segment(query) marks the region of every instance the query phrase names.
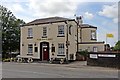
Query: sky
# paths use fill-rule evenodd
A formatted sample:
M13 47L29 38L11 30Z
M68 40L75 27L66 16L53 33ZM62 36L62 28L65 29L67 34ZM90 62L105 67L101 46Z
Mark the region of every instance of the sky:
M90 0L92 1L84 0L49 0L1 0L0 4L9 9L16 17L25 21L26 23L34 20L37 19L49 17L58 16L63 17L76 19L74 15L76 14L76 16L82 16L83 18L83 24L89 24L97 27L97 41L103 42L104 40L106 43L106 34L109 33L113 34L115 36L112 38L107 38L107 43L111 45L112 46L116 45L115 44L118 40L118 0Z

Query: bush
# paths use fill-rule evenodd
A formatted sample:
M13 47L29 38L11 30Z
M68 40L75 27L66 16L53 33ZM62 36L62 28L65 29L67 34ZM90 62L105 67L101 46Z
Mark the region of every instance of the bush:
M83 50L83 51L78 52L79 54L85 56L86 57L88 53L88 51L87 50Z
M120 51L120 41L118 41L115 45L113 49L115 51Z
M3 62L10 62L11 59L9 58L5 59L3 59Z
M81 61L85 61L87 59L88 51L86 50L82 50L84 51L77 52L77 60Z
M9 58L6 58L8 59L2 59L3 63L4 62L16 61L16 58L11 58L13 59Z

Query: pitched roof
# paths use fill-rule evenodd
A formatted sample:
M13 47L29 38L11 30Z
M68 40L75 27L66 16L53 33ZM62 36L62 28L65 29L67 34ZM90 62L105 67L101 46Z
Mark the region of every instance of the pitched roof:
M61 17L51 17L47 18L37 19L26 24L24 25L35 25L42 24L53 23L57 22L70 21L74 21L74 19L65 18Z
M81 24L80 27L83 28L97 28L97 27L87 24Z

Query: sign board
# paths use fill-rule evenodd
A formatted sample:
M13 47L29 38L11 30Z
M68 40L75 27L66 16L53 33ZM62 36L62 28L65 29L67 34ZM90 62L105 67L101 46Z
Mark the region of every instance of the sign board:
M92 58L97 59L98 57L98 55L96 54L90 54L90 58Z
M108 54L98 54L99 57L116 57L116 55Z
M39 40L54 40L51 38L45 38L47 39L42 38L40 39L36 39Z

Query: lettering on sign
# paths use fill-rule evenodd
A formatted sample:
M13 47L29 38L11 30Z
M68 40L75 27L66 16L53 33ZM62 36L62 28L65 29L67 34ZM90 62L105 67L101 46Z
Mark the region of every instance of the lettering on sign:
M97 59L98 57L98 55L96 54L90 54L90 58L92 58Z
M116 55L104 54L98 54L99 57L116 57Z
M49 39L36 39L39 40L54 40L51 38L47 38Z

